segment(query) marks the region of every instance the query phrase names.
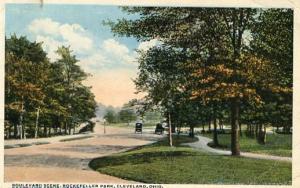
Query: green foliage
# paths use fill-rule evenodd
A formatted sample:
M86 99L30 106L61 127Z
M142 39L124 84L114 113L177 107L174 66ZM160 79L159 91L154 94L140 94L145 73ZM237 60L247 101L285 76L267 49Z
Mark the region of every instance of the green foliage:
M105 120L109 123L117 123L119 120L117 114L114 110L108 109L105 114L104 117Z
M124 7L124 11L130 14L139 14L138 19L121 19L116 22L107 22L113 33L120 36L133 37L140 41L145 41L153 39L158 40L158 44L147 51L139 51L139 73L135 81L138 91L147 93L144 105L147 109L159 105L165 115L171 113L171 119L178 125L190 125L197 124L217 118L221 119L230 116L232 132L232 152L238 155L239 151L238 138L238 127L240 119L250 124L254 123L292 126L292 77L293 11L289 9L263 9L241 8L209 8L169 7Z
M19 138L45 136L49 136L52 134L63 134L57 132L58 128L61 132L63 128L67 134L71 134L71 130L95 116L96 103L89 87L83 86L82 81L86 79L88 75L76 64L78 61L74 55L72 55L68 47L61 47L56 51L60 57L56 62L49 62L46 52L42 50L41 43L31 42L25 37L17 37L14 35L5 40L6 45L5 58L5 113L6 129L6 138L14 137ZM43 134L41 131L43 128Z
M136 120L137 118L137 116L134 110L135 109L125 108L127 107L123 108L119 111L119 113L118 114L120 122L124 122L129 124L131 122Z

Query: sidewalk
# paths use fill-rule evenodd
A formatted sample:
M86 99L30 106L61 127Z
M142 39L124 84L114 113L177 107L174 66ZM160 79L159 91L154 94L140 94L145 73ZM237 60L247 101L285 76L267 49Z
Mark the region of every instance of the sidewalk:
M68 141L68 139L76 139L74 138L81 139L85 139L95 137L100 135L105 136L112 134L115 134L119 132L119 130L123 130L121 131L124 132L130 133L134 131L134 127L122 127L106 126L107 132L106 130L106 134L104 134L103 127L103 125L99 124L94 128L94 132L90 132L78 134L79 133L72 135L63 135L50 137L40 138L18 139L4 140L4 146L6 149L11 148L17 148L22 146L23 147L34 145L39 145L56 143L66 141ZM143 127L143 132L154 132L154 128L152 127L145 127L144 129Z
M61 141L76 138L89 138L94 137L96 133L86 133L84 134L65 135L63 135L50 137L44 138L40 138L20 139L4 140L4 146L6 147L10 146L11 147L18 147L23 144L26 145L37 145L54 143L61 142Z
M213 153L221 155L231 155L231 151L222 150L209 147L207 144L213 140L211 139L206 137L200 136L195 136L199 139L198 140L197 142L189 143L185 143L181 145L186 145L196 149L198 149ZM244 157L260 159L275 160L283 161L292 162L292 157L283 157L270 155L260 154L245 152L241 152L241 156Z

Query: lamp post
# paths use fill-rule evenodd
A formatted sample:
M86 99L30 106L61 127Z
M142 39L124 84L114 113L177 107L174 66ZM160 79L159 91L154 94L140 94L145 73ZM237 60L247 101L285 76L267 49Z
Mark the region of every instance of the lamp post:
M103 125L104 131L103 129L105 135L106 133L106 120L104 120Z

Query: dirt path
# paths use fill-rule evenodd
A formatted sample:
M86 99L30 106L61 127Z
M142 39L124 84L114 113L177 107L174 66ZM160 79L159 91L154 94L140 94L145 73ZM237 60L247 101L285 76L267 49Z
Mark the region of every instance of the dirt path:
M114 183L135 183L99 173L90 169L88 166L89 161L94 158L111 154L125 151L141 145L149 144L163 137L152 133L134 134L133 129L107 127L105 136L103 133L102 125L97 125L94 137L81 140L77 140L65 142L55 142L45 145L37 145L26 147L9 149L5 149L5 160L4 175L5 182L63 182Z
M207 144L212 141L212 139L205 137L201 136L197 136L198 139L200 139L196 142L183 144L197 149L204 150L204 151L222 155L231 155L231 151L222 150L209 147ZM241 156L246 157L260 159L276 160L292 162L292 158L290 157L284 157L268 155L260 154L245 152L241 152Z

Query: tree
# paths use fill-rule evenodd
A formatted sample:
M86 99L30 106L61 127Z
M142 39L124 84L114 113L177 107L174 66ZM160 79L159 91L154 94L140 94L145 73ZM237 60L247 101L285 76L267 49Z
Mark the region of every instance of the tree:
M68 129L68 134L71 134L71 128L75 129L75 126L80 122L78 119L78 115L80 115L80 112L78 108L76 108L76 103L78 103L78 98L83 91L88 91L87 89L83 87L82 82L82 81L86 79L88 75L76 64L78 61L75 56L71 54L69 47L65 47L63 46L59 48L58 48L57 52L60 57L57 61L57 63L60 67L61 68L62 80L62 84L64 89L63 96L63 102L62 100L63 106L67 109L67 115L65 118L65 133L66 133Z
M200 100L205 104L212 103L226 103L230 107L231 117L231 147L232 155L240 155L239 140L239 130L240 108L243 103L251 102L256 105L263 105L262 90L276 92L288 92L289 88L279 83L271 61L256 55L249 50L247 41L251 36L251 32L258 15L265 11L259 9L239 8L183 8L161 7L125 7L123 10L130 13L139 14L139 18L132 20L120 19L117 23L107 22L111 27L113 32L121 36L132 36L142 41L157 39L161 42L161 50L157 47L148 51L146 56L141 56L139 69L141 75L136 83L139 88L143 84L147 87L146 91L150 93L147 97L155 103L166 103L166 98L173 99L174 94L178 91L190 92L192 98ZM174 71L175 74L169 73L165 70ZM179 60L174 57L184 57ZM187 81L182 86L182 80ZM172 52L178 52L175 56Z
M137 116L133 109L131 109L124 107L126 108L121 109L119 113L118 114L119 118L121 122L126 122L128 125L129 127L129 123L136 120L137 118Z
M253 39L250 43L250 47L251 52L262 58L268 59L272 64L272 71L275 72L277 80L276 81L280 87L288 88L284 92L280 91L271 91L273 92L263 90L260 92L265 92L264 96L264 101L267 101L267 106L273 106L271 111L274 113L269 113L270 120L269 122L276 126L284 126L287 131L292 125L292 98L293 76L293 9L269 9L259 13L258 21L254 23L251 29Z
M109 109L108 109L105 114L104 117L105 120L109 123L116 123L117 121L117 116L115 112L113 110Z
M6 117L14 126L14 131L15 137L19 134L20 138L26 138L27 129L25 121L27 119L29 120L35 116L35 132L37 132L39 120L39 111L44 104L45 93L44 92L44 86L48 79L47 74L48 74L47 69L49 65L48 59L46 57L46 53L42 50L41 43L31 42L24 37L17 38L14 34L11 38L5 40L6 44L6 51L5 55L6 61L6 75L5 80L6 88L5 92L6 102L5 107L6 113ZM33 128L30 126L29 131Z
M174 116L174 110L173 110L176 105L175 103L178 102L178 96L183 94L182 86L181 82L185 81L179 76L178 67L181 58L181 54L177 51L167 46L158 46L152 48L145 52L140 52L141 57L139 59L140 64L138 77L135 81L136 86L138 91L147 93L146 99L148 106L161 106L163 110L162 114L163 114L168 121L169 129L169 142L172 147L172 137L171 132L175 132L174 122L176 122L176 116Z
M50 63L46 53L41 47L41 43L31 42L25 37L17 37L14 35L10 38L6 38L5 67L5 123L7 134L6 138L9 138L11 134L11 128L13 127L13 133L15 138L26 138L27 136L36 138L40 136L40 131L43 126L43 136L49 136L52 134L51 130L54 129L54 133L57 134L57 129L60 128L60 134L62 129L61 122L70 125L64 129L66 133L69 127L69 135L71 127L75 128L81 123L89 121L94 115L96 105L93 94L91 93L90 88L83 85L82 82L87 76L76 63L78 62L75 56L71 55L69 48L63 47L59 48L58 52L61 57L57 62Z

